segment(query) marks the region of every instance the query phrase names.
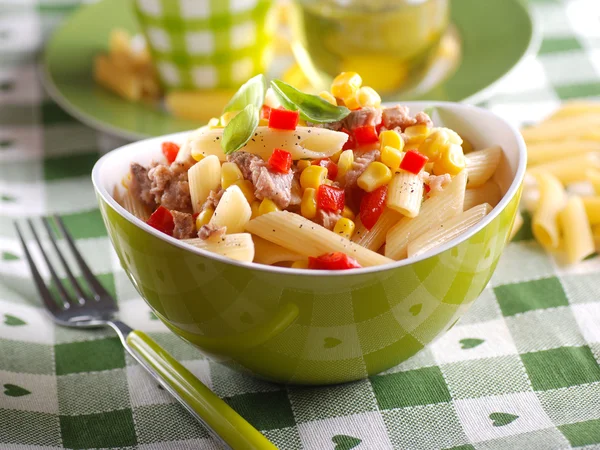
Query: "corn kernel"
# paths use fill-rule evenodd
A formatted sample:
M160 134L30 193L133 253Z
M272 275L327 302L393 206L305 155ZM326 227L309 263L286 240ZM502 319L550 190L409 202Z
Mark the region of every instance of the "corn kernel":
M362 79L358 73L354 72L342 72L333 80L331 88L331 92L336 98L345 99L355 94L360 87L362 83Z
M259 126L268 126L269 122L269 120L264 118L260 118L259 121Z
M300 172L305 171L303 170L310 166L311 166L311 161L309 160L299 160L297 163L297 170Z
M261 215L273 212L280 211L280 207L279 209L276 204L271 200L267 198L264 198L261 202L259 207L258 214L259 215Z
M243 180L236 181L234 184L238 186L247 200L249 204L253 203L255 199L254 192L255 191L254 186L251 181L242 179Z
M195 148L197 147L192 147L190 153L193 159L198 162L205 158L205 155L200 151L202 150Z
M211 129L218 128L220 127L220 119L218 118L211 118L208 122L207 126Z
M196 221L196 229L199 230L203 225L207 225L211 219L214 213L214 209L212 208L206 208L197 216Z
M382 186L386 185L392 180L392 173L389 167L382 163L376 161L369 164L369 165L360 177L358 178L357 183L360 188L367 192L371 192Z
M443 152L438 160L434 162L433 171L435 175L441 175L447 173L451 175L456 175L466 167L466 160L461 146L456 144L452 144Z
M378 108L381 104L381 98L379 94L372 88L367 86L362 86L364 87L359 88L356 96L358 102L361 107L373 107Z
M317 189L327 178L328 173L327 168L320 166L315 165L311 165L302 171L300 178L300 183L302 188L305 189L310 188Z
M449 142L452 144L462 145L463 144L463 140L460 136L460 135L450 128L440 127L439 130L442 130L446 132L449 138Z
M320 97L328 102L333 105L337 106L337 102L336 99L330 92L326 91L323 91L318 94L319 96Z
M344 104L348 109L353 110L357 110L361 107L356 94L353 94L349 96L344 98L343 97Z
M221 167L221 188L225 189L239 181L244 179L243 175L237 164L232 162L224 162Z
M431 130L425 125L415 125L406 128L404 133L408 140L407 139L406 145L414 145L418 146L427 138Z
M301 203L301 215L308 219L313 219L316 215L317 210L316 195L316 189L312 188L308 188L304 190L304 191Z
M474 148L471 142L463 138L463 141L462 146L464 154L472 152L474 149Z
M340 150L329 157L333 162L337 164L339 160L340 156L342 152L342 150Z
M259 216L260 214L259 215L260 202L256 200L251 203L251 209L252 213L251 215L251 219L253 219Z
M420 145L418 151L422 154L428 157L430 161L434 161L438 159L443 152L449 147L450 143L450 137L447 132L443 129L437 129L430 134Z
M393 171L399 170L400 164L402 161L404 154L399 150L390 146L385 146L381 152L381 162L391 169Z
M341 217L336 223L334 227L334 233L341 235L347 239L351 238L354 232L355 228L355 223L351 220L347 218Z
M337 179L338 181L343 179L348 171L351 170L352 166L354 162L354 154L352 150L344 150L341 154L337 162L338 166L338 170Z
M308 260L301 260L299 261L294 261L291 266L291 268L300 269L308 269Z
M387 130L382 132L381 132L379 136L380 140L380 150L382 150L387 146L400 150L403 150L404 146L404 142L399 133L394 130Z
M220 124L222 127L226 127L229 123L238 113L238 111L229 111L225 113L220 117Z
M347 206L344 206L344 208L341 213L342 217L352 220L356 219L355 218L355 215L353 211Z

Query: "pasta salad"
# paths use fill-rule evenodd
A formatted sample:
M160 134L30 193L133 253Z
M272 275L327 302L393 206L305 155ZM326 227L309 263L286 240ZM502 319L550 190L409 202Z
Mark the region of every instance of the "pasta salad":
M500 200L502 192L492 178L502 155L500 146L476 150L454 130L435 126L428 114L422 110L414 114L402 105L382 106L380 96L371 88L363 85L359 74L346 72L336 77L329 91L315 95L304 93L279 80L272 80L269 88L262 74L253 78L241 87L226 107L221 117L212 119L208 125L191 133L182 147L169 141L162 144L163 159L146 167L133 162L123 184L125 191L115 189L115 197L128 211L158 230L192 245L236 260L287 267L323 270L341 270L379 265L420 255L458 236L483 219Z

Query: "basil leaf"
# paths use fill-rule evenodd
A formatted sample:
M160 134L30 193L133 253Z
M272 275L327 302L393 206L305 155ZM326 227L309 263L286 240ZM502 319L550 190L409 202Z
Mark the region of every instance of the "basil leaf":
M263 105L267 87L266 83L266 79L262 73L252 78L242 85L239 89L233 96L229 102L224 108L223 113L231 111L240 111L248 105L253 105L257 108L259 108Z
M278 99L285 108L291 110L299 110L301 118L308 121L316 123L322 123L335 122L343 119L351 112L348 108L333 105L317 95L307 94L300 91L288 84L280 80L271 80L271 86Z
M223 132L223 137L221 142L221 146L225 154L230 154L245 146L254 133L259 123L259 108L252 104L249 104L232 119L225 128Z

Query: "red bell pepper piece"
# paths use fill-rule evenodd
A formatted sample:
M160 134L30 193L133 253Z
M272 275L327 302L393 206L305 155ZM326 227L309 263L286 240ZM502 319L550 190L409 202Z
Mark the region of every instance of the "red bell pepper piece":
M318 257L308 257L308 268L315 270L344 270L356 268L361 268L362 266L354 259L342 252L335 252L322 255Z
M384 125L383 122L381 122L377 125L376 126L376 131L378 135L381 134L381 129L382 129Z
M161 205L154 211L148 220L147 224L156 229L162 232L171 236L173 235L174 225L174 220L172 215L170 211L166 208Z
M269 120L272 108L266 105L263 105L261 109L261 118L268 120Z
M285 130L295 130L297 126L299 119L299 111L291 111L283 109L271 109L269 119L269 128Z
M387 186L382 186L371 193L365 193L361 201L359 214L362 224L369 230L371 230L381 215L384 209L387 195Z
M345 193L343 189L331 186L324 184L319 186L317 193L317 204L318 208L327 211L339 211L343 210L345 203Z
M337 176L338 172L338 168L337 164L330 159L328 158L322 158L324 159L315 160L310 164L314 165L318 165L327 169L328 173L328 178L331 180L335 180Z
M374 143L380 141L375 127L373 126L361 126L363 127L358 127L353 130L356 141L359 145L364 145Z
M342 148L343 150L354 149L356 148L356 141L353 136L347 129L343 128L339 131L346 133L348 135L348 139L344 144Z
M422 154L415 150L410 150L406 152L406 153L400 165L400 168L414 174L418 174L424 167L428 161L428 157Z
M276 148L273 152L268 161L268 165L271 170L275 172L286 174L288 173L292 165L292 154L282 149L278 149Z
M165 157L166 158L168 163L170 164L174 162L178 154L180 147L176 144L172 142L163 142L162 145L162 152Z

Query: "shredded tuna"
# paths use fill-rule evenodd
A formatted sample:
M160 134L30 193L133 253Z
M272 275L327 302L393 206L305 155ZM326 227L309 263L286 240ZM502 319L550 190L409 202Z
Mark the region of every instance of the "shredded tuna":
M233 162L238 165L245 179L252 181L252 170L250 166L253 161L263 161L261 157L247 152L239 151L231 154L227 156L228 162Z
M202 207L202 211L208 208L216 209L217 206L225 191L222 188L217 191L211 190L207 199L204 203Z
M151 191L151 181L148 176L148 169L136 163L132 163L130 167L131 175L131 183L129 187L130 191L133 196L138 198L147 206L154 210L156 207L155 199Z
M223 226L224 227L219 227L209 223L209 224L202 226L198 232L198 238L205 240L216 238L220 238L226 234L227 227Z
M320 209L317 210L317 214L314 219L315 222L332 231L334 227L338 220L342 217L340 213L336 212L326 211Z
M188 213L192 211L191 200L187 175L187 171L180 171L176 174L170 167L160 164L152 168L148 172L148 176L152 184L150 192L154 197L154 201L168 209Z
M301 204L302 198L302 189L300 183L300 172L295 172L292 181L291 191L290 206L296 206Z
M263 160L259 161L255 160L250 163L250 169L252 172L252 181L255 187L255 195L257 199L261 200L265 198L269 198L281 209L287 208L290 204L292 195L291 191L294 174L290 171L286 174L282 174L270 171Z
M427 183L429 185L431 194L443 191L443 190L452 180L450 174L442 174L444 175L437 176L433 175L429 176Z
M399 132L403 132L407 127L419 124L427 125L431 127L433 125L431 120L427 114L423 112L418 112L414 118L410 116L408 107L399 105L395 105L395 106L383 109L382 114L382 124L385 129L393 129Z
M357 180L362 174L370 163L376 160L381 156L379 150L372 150L367 152L366 152L359 156L355 156L355 158L351 168L347 173L344 182L344 186L346 189L350 189L356 186Z
M433 127L433 123L429 115L424 112L420 112L415 115L416 124L419 125L425 125L430 128Z
M372 107L365 107L358 110L352 111L347 117L340 121L322 124L309 123L309 126L331 129L335 131L339 131L344 128L350 131L357 127L366 126L375 126L381 123L382 115L381 109Z
M193 238L195 235L195 228L192 214L179 212L172 210L171 213L173 217L174 222L174 226L173 237L180 239L184 239Z

